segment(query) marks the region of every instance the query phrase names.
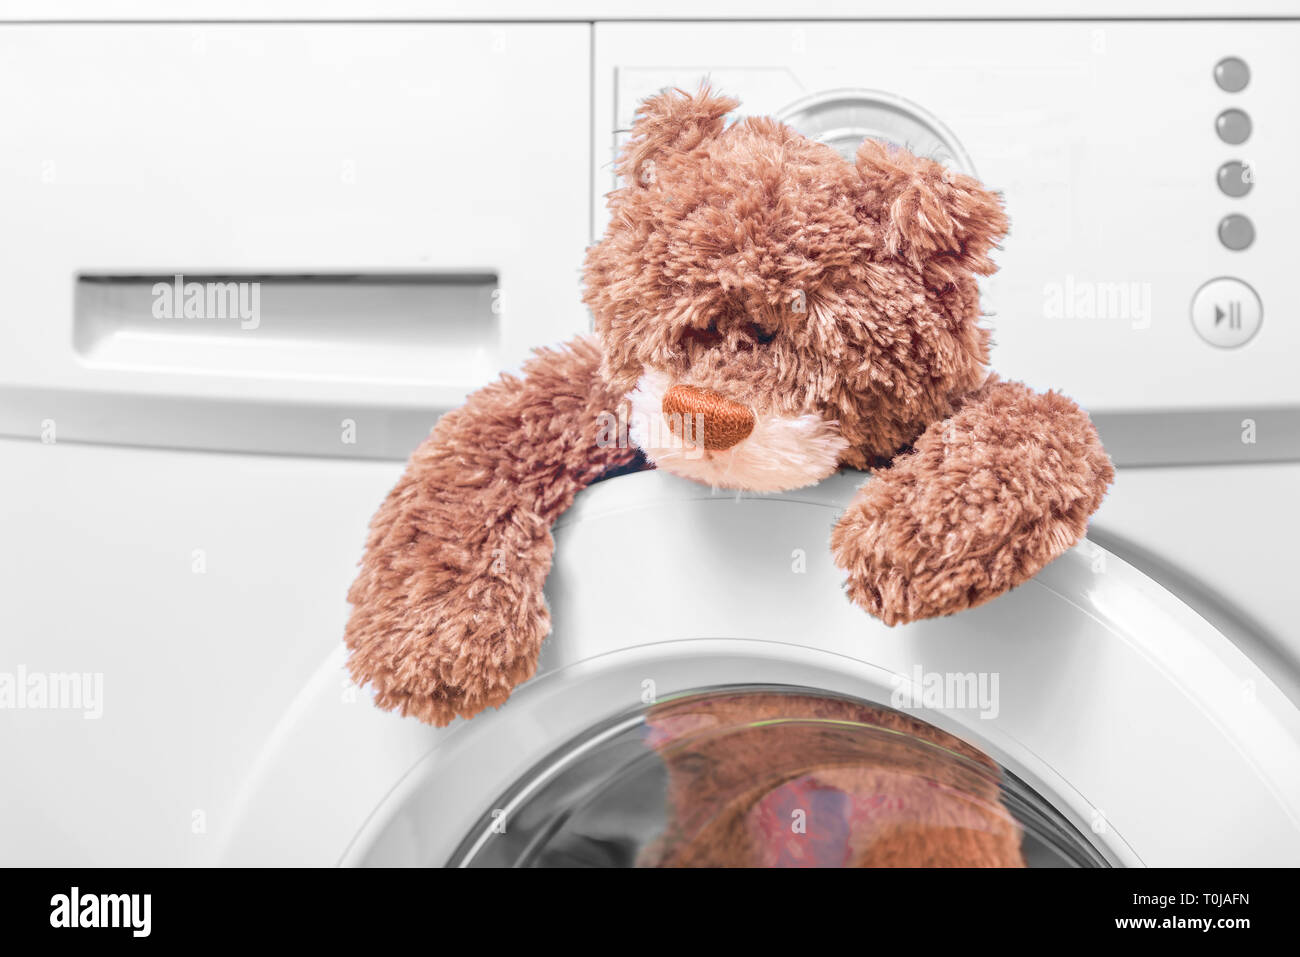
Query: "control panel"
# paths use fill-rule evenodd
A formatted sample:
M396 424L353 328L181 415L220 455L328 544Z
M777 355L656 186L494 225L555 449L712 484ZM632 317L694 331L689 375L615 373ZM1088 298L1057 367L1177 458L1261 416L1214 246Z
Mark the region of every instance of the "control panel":
M1289 173L1300 147L1300 123L1289 103L1300 86L1300 22L1186 21L846 22L597 24L595 42L593 234L605 229L604 195L614 186L612 162L642 98L666 87L695 88L703 78L742 101L736 115L774 115L850 157L863 136L893 141L976 176L1004 194L1012 228L997 258L1001 270L984 284L984 307L994 340L993 366L1004 376L1065 392L1088 408L1118 460L1136 464L1300 459L1300 287L1293 279L1300 180Z

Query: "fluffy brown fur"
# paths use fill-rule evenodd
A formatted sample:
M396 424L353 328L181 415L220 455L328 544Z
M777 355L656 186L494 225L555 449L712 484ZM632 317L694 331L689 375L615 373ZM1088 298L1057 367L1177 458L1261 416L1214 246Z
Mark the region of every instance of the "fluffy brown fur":
M1113 468L1083 410L1058 393L1036 394L1020 383L991 382L972 396L954 416L927 429L910 452L863 486L834 529L831 541L836 564L848 572L847 590L853 600L889 625L955 612L984 603L1023 582L1081 538L1113 475Z
M668 768L667 823L664 833L641 854L638 865L660 867L833 866L882 867L1023 867L1020 829L1001 804L996 765L973 746L907 715L851 701L795 694L749 693L692 697L655 706L647 716L650 741ZM795 812L802 812L803 831L794 830Z
M998 199L970 178L949 173L937 164L865 142L855 168L833 150L767 118L750 118L701 139L697 131L707 125L693 118L688 152L666 145L665 124L684 111L683 98L669 93L646 102L622 163L630 183L610 197L612 221L604 239L588 251L585 295L604 347L604 373L616 391L629 392L648 368L763 411L794 416L810 412L837 422L849 446L842 463L859 469L893 455L930 424L949 415L960 398L984 383L989 335L980 325L975 274L994 271L986 253L1007 227ZM735 102L702 93L690 99L692 117L723 112Z
M539 351L519 379L508 375L471 396L465 406L442 417L372 521L360 575L348 593L353 609L346 634L351 674L358 683L372 683L377 704L440 726L504 702L515 685L531 676L550 621L542 593L554 546L549 528L581 488L636 458L636 450L597 442L599 412L615 407L620 397L608 391L598 372L600 353L592 340L580 338L565 348Z
M644 103L619 166L625 184L611 195L607 235L587 253L584 299L593 311L599 343L581 337L562 350L540 352L520 379L508 377L482 390L441 420L375 518L358 579L349 596L354 606L346 637L353 677L374 684L377 703L440 724L503 702L513 686L531 674L548 622L542 591L551 558L550 525L585 484L636 461L636 450L599 442L599 414L624 407L658 420L682 395L715 397L701 407L726 410L727 422L704 423L700 455L645 448L659 468L714 485L779 490L817 482L841 466L878 469L836 527L831 543L852 599L891 625L977 605L1026 580L1077 540L1114 474L1087 416L1066 398L989 378L987 329L981 328L976 277L994 271L989 255L1008 226L999 198L976 181L915 156L868 141L854 163L771 119L747 119L727 127L723 118L738 104L705 90L663 93Z

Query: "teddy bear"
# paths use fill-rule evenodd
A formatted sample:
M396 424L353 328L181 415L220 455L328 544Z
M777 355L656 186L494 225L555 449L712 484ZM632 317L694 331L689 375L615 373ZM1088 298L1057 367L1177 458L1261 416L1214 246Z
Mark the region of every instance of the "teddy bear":
M998 766L978 749L908 714L843 698L766 690L712 692L670 700L651 706L644 720L645 744L657 754L667 772L664 831L639 853L636 863L642 867L1025 867L1021 829L1001 800Z
M955 613L989 601L1024 582L1081 538L1114 473L1089 417L1070 398L1001 379L989 369L990 332L982 325L977 279L996 270L990 255L1009 227L1000 197L975 179L886 143L865 141L853 161L769 117L726 121L740 103L703 85L695 92L668 90L643 102L617 164L620 186L610 194L608 230L585 255L583 298L594 318L594 333L536 352L519 375L504 375L440 418L373 519L356 579L345 637L353 680L371 686L376 704L439 726L499 705L534 672L549 620L543 589L554 551L550 528L583 488L612 475L651 467L716 487L774 492L815 484L843 467L870 473L829 535L848 599L889 625ZM610 440L610 415L628 422L631 441Z

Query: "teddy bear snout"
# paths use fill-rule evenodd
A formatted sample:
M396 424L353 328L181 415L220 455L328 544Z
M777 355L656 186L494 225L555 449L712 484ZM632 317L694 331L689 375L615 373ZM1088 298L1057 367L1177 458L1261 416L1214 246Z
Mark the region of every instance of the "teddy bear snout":
M664 394L662 409L670 430L688 444L700 446L709 451L721 451L731 448L749 436L755 426L755 415L749 407L731 400L712 390L686 385L674 385Z

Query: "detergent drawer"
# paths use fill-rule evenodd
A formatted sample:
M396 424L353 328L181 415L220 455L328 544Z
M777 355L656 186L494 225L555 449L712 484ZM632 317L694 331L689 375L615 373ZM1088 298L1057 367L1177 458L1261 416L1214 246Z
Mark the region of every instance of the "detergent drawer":
M589 24L153 23L0 26L0 118L7 144L0 156L0 261L0 434L65 440L351 456L404 457L442 411L544 343L564 339L589 327L579 295L579 270L590 223Z

